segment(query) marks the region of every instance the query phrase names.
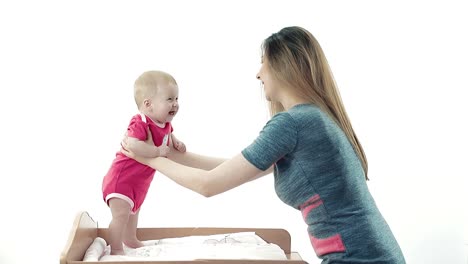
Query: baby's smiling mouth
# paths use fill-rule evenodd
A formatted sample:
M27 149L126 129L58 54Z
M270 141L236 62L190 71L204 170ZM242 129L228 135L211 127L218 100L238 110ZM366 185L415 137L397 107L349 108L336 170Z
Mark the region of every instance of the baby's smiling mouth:
M174 116L176 113L176 111L170 111L168 114L172 116Z

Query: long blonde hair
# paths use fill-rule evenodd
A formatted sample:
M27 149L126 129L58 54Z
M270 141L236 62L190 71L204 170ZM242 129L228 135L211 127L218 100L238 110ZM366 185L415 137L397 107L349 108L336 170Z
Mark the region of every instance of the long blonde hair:
M264 41L262 45L263 55L266 59L273 74L278 81L292 88L300 97L317 106L328 114L339 126L344 132L353 147L361 162L367 180L368 165L365 153L353 129L348 116L346 112L327 60L318 42L310 32L300 27L287 27L273 34ZM285 110L280 102L270 102L270 112L272 116Z

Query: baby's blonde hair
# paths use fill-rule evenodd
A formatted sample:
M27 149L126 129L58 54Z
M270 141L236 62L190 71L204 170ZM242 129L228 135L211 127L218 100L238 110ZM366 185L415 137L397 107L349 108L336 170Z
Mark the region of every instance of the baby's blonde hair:
M142 105L145 99L153 98L161 84L173 84L177 85L176 80L169 74L165 72L161 71L147 71L140 75L136 80L134 84L134 95L135 101L139 109Z

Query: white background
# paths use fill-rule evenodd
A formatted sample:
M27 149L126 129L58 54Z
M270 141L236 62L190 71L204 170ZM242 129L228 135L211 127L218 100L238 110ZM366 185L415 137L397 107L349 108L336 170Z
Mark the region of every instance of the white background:
M468 236L463 230L463 214L466 210L467 142L466 116L467 62L467 9L462 1L253 1L242 3L235 1L89 1L29 1L1 1L0 6L0 84L1 149L0 182L0 263L57 263L75 216L81 210L86 210L105 227L110 220L110 213L101 197L101 181L113 158L130 117L137 112L132 93L134 79L144 71L154 69L164 70L174 75L179 84L181 109L174 122L176 136L185 141L190 151L216 156L229 157L239 152L253 140L269 117L256 75L260 63L260 44L264 38L286 26L298 25L310 30L320 42L329 60L351 120L368 156L371 192L398 240L408 263L467 263L464 249ZM292 246L310 263L319 263L307 238L306 227L299 212L283 204L275 195L271 175L215 197L207 199L180 187L158 173L141 212L140 227L172 226L278 227L287 229L292 235Z

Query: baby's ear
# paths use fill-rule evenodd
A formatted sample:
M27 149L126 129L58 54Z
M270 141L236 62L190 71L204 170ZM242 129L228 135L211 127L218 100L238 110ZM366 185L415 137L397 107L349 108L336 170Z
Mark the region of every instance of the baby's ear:
M144 99L143 104L145 107L150 107L151 105L151 100L149 99Z

